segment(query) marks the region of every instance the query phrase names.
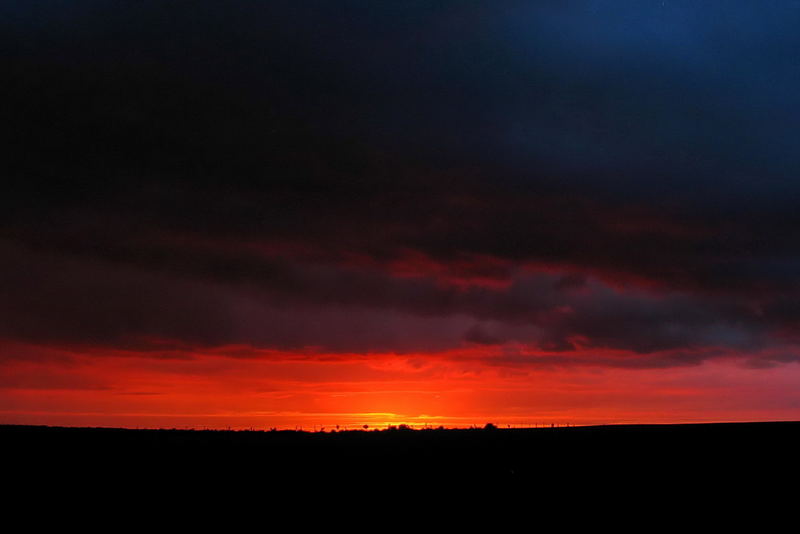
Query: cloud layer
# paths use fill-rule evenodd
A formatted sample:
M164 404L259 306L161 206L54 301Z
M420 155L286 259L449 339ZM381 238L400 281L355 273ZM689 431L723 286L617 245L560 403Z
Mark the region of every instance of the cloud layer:
M406 2L396 5L355 1L333 6L326 2L192 2L82 2L3 6L1 40L9 81L4 91L4 146L11 148L0 169L7 183L0 204L0 334L7 342L162 354L244 347L258 354L449 354L463 350L494 365L544 364L661 367L695 365L713 356L740 355L759 367L795 359L800 308L797 152L792 141L798 107L796 4L784 1L754 8L735 2L537 2Z

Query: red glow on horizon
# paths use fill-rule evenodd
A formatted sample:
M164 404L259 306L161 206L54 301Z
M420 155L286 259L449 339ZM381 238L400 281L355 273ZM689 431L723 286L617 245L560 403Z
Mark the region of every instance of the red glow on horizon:
M627 369L607 367L509 367L473 357L482 347L445 354L320 355L273 359L197 354L187 358L156 358L144 353L77 355L64 350L19 346L15 350L40 351L40 359L4 360L0 395L0 423L161 428L266 429L339 429L384 428L389 425L468 427L492 422L500 426L528 426L778 420L800 419L800 394L795 387L800 370L796 363L772 369L747 369L736 361L713 361L697 366L662 369Z

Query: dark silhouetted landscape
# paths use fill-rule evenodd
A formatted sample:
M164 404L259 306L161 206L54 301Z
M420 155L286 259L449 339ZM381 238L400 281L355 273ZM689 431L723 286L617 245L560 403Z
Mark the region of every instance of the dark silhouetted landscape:
M404 429L326 432L281 431L137 430L127 429L0 426L0 440L18 469L34 474L71 472L82 477L91 474L134 483L144 475L163 482L176 483L253 479L266 481L337 477L369 481L377 479L461 480L536 481L556 487L582 481L627 479L650 483L686 478L700 484L763 475L795 468L800 435L800 422L664 425L633 425L524 429Z

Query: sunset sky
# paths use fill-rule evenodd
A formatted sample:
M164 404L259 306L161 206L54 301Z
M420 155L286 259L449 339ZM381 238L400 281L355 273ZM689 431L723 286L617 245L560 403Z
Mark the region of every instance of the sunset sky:
M44 0L0 3L2 157L0 203L0 423L133 427L290 428L379 427L391 424L446 426L800 420L800 1L679 0L397 0L174 1Z

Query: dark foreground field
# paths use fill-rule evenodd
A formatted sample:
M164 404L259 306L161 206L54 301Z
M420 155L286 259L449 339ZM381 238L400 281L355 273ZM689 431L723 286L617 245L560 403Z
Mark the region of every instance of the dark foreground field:
M0 426L0 443L9 467L22 476L44 479L76 477L127 481L132 484L205 484L217 481L355 481L419 480L431 485L443 481L530 481L559 488L581 481L592 484L599 480L625 480L633 484L644 480L689 481L696 485L753 479L789 478L797 474L800 428L798 422L679 425L646 425L524 429L414 430L352 431L335 433L235 431L144 430L18 426Z
M494 529L520 517L530 524L555 523L575 529L579 523L596 530L602 525L627 525L639 532L703 524L718 531L723 520L739 529L743 523L767 532L766 523L780 524L795 516L800 444L800 422L772 423L580 427L545 429L406 430L332 433L141 430L0 426L0 449L3 455L3 486L7 491L6 510L36 523L50 519L59 525L92 522L101 525L139 523L141 529L163 524L168 516L173 527L187 529L185 522L205 524L213 520L232 531L231 521L269 525L277 518L291 517L296 524L343 522L372 525L376 517L384 525L400 524L412 517L435 517L438 523L488 521Z

